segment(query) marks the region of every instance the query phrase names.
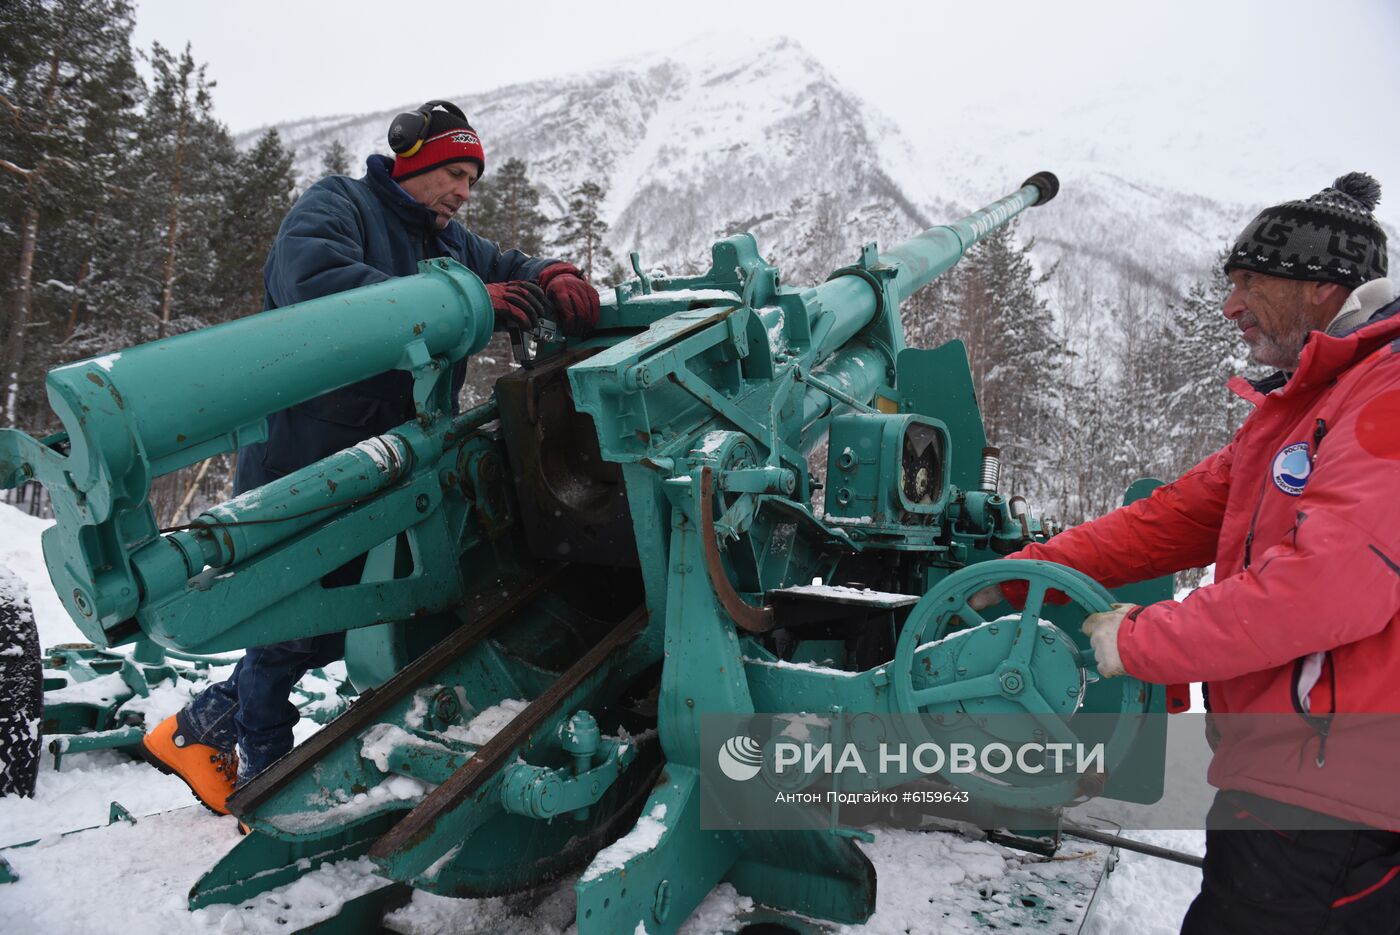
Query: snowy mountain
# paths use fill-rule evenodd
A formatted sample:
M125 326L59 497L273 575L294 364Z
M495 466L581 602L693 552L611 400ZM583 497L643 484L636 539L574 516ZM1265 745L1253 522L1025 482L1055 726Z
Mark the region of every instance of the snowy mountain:
M1024 114L1012 100L1001 113L945 96L930 99L927 118L903 128L838 83L822 64L791 39L739 41L716 36L584 74L458 96L486 143L489 168L515 156L525 160L549 216L562 215L568 191L587 178L606 185L610 246L620 259L636 248L648 266L689 273L707 267L709 243L734 231L749 230L790 281L812 281L851 259L863 241L893 243L931 224L953 219L1013 190L1027 176L1045 167L1060 174L1063 189L1057 203L1027 214L1021 231L1036 238L1039 262L1063 261L1078 300L1116 307L1132 297L1170 298L1198 274L1259 207L1281 197L1240 169L1235 177L1222 170L1206 178L1179 158L1208 145L1224 153L1248 151L1249 124L1212 129L1209 141L1199 132L1163 136L1167 117L1144 108L1125 119L1111 88L1101 100L1067 99ZM317 177L325 147L338 138L358 157L385 150L384 131L394 112L297 120L277 127L297 153L297 172L306 183ZM1291 198L1319 189L1330 170L1300 159ZM245 145L262 129L241 135Z

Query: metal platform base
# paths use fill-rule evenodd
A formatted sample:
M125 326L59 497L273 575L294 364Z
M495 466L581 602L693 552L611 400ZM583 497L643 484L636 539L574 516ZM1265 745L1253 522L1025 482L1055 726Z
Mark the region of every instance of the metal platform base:
M1081 935L1091 915L1104 883L1117 861L1117 850L1102 844L1075 841L1064 845L1056 856L1047 858L1025 854L1004 878L965 884L951 900L931 900L927 907L927 928L918 930L933 935L946 931L964 931L973 926L989 932L1032 932L1042 935ZM820 935L861 930L779 912L757 906L739 916L723 935Z

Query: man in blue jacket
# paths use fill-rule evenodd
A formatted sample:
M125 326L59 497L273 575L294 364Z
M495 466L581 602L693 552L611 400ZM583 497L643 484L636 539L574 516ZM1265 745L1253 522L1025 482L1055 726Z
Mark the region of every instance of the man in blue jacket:
M388 134L395 157L370 156L364 178L327 177L309 188L284 219L264 269L266 309L277 308L415 273L420 260L446 256L462 262L486 283L499 329L513 325L529 330L539 317L550 316L569 334L584 334L597 324L598 293L572 264L501 249L452 220L485 170L483 144L459 108L445 101L430 101L413 113L398 115ZM248 780L291 749L298 711L288 698L294 685L309 669L331 663L344 653L342 633L249 648L227 680L211 686L144 737L143 754L157 769L180 776L208 808L223 814L234 785ZM236 494L254 488L413 419L412 377L404 371L389 371L271 415L267 441L242 449L235 481ZM323 584L333 586L358 582L363 556L324 577ZM453 399L465 378L465 361L453 372Z

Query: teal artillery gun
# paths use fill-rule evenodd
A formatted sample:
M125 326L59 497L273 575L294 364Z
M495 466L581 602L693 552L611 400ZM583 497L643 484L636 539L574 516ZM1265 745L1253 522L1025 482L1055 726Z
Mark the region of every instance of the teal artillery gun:
M326 861L369 855L388 884L459 897L517 893L574 873L580 933L674 932L717 882L726 881L767 909L819 920L859 923L875 908L875 871L840 818L794 831L720 826L705 816L703 717L816 712L924 713L982 744L997 739L982 714L1023 713L1043 739L1084 742L1084 714L1118 713L1092 778L962 777L993 822L1054 849L1056 809L1094 794L1146 800L1155 790L1116 775L1129 756L1160 765L1164 745L1136 715L1162 709L1161 691L1130 679L1099 683L1077 622L1113 599L1099 586L1059 566L993 560L1048 532L1020 498L1000 493L963 347L905 348L900 303L953 265L976 241L1057 192L1055 176L1041 172L1001 201L881 252L873 245L817 287L786 286L746 233L716 242L707 274L687 279L643 275L617 287L591 337L543 346L535 365L501 378L488 404L454 414L446 375L488 342L494 314L482 282L451 260L426 261L418 274L54 369L47 391L68 432L41 442L15 431L0 432L0 483L41 482L51 494L58 523L44 534L45 556L59 596L83 632L99 647L146 643L185 653L210 653L345 630L348 671L360 694L345 712L235 794L229 806L253 831L191 892L191 907L243 900ZM153 478L264 438L269 413L393 368L412 374L416 415L399 427L209 510L184 527L160 530L147 498ZM1029 583L1024 611L974 610L968 600L986 586L1013 579ZM327 588L321 578L360 555L367 556L359 583ZM828 442L823 499L808 456ZM1119 596L1144 601L1166 596L1158 581ZM1050 607L1052 588L1072 603Z

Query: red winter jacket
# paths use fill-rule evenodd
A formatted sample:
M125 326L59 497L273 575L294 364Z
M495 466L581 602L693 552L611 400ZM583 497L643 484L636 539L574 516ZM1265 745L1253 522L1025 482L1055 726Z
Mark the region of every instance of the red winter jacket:
M1213 713L1295 713L1312 728L1306 757L1295 745L1288 755L1227 737L1217 749L1208 777L1219 788L1239 789L1379 827L1400 828L1400 751L1390 744L1344 744L1344 731L1328 735L1334 713L1400 711L1400 301L1395 301L1359 329L1338 338L1314 331L1304 348L1298 370L1284 385L1265 394L1238 377L1230 387L1257 406L1229 444L1151 496L1014 555L1066 564L1111 587L1215 562L1215 582L1180 601L1157 602L1122 623L1117 646L1127 673L1154 684L1205 681Z

